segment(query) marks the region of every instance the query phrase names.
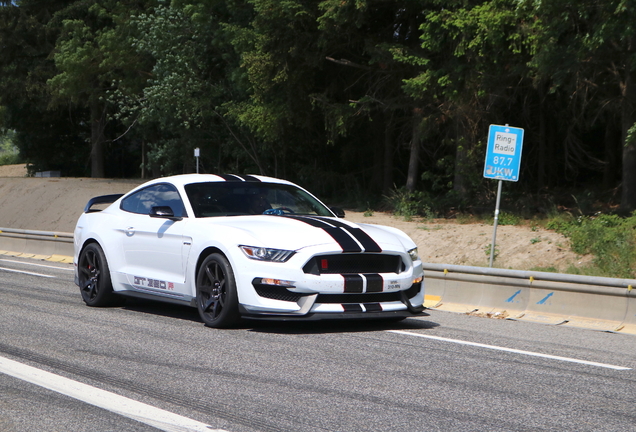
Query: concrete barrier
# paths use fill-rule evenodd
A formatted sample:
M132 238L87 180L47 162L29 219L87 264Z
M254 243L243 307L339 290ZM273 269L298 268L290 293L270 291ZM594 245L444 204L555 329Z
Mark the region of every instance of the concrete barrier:
M636 280L596 277L476 267L424 264L427 294L439 297L437 304L429 308L494 317L529 321L547 324L580 327L598 330L636 334Z
M425 271L425 280L427 297L432 295L440 297L436 305L425 305L428 307L448 311L463 313L477 313L489 316L506 317L514 318L520 316L526 309L528 296L527 283L518 279L494 276L482 276L449 271L441 272Z
M546 322L605 331L615 331L620 328L626 317L627 303L626 288L556 282L536 281L533 285L532 294L526 313L521 319L538 322Z
M620 326L617 330L624 333L636 334L636 286L632 286L630 285L627 290L627 309L625 319L621 327Z

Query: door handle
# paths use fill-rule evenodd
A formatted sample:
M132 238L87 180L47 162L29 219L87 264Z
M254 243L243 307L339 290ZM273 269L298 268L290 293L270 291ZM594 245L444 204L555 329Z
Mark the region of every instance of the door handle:
M125 231L126 235L130 237L130 236L134 235L135 231L134 232L134 227L128 227Z

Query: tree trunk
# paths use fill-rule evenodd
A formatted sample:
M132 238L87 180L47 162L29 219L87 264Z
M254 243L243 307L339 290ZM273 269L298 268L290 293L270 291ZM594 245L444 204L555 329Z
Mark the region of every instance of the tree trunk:
M104 132L106 121L106 109L96 102L91 103L91 177L96 178L105 178L104 161Z
M382 191L384 195L388 195L388 194L393 186L393 178L394 150L393 141L394 123L393 121L394 115L393 111L385 124L384 133L384 147L383 170L383 180Z
M421 135L421 127L422 117L420 109L415 109L413 117L412 134L408 171L407 175L406 190L412 193L415 189L418 173L419 158Z
M613 114L609 113L606 116L606 124L604 138L604 156L603 187L605 190L609 190L615 187L618 179L618 174L620 170L620 161L619 156L621 148L621 131L615 119Z
M145 139L142 139L141 148L141 156L142 160L141 165L141 179L145 179L146 177L146 146Z
M636 123L635 106L636 108L636 85L633 74L628 65L626 65L626 75L623 87L622 110L622 140L623 144L622 159L622 183L621 210L628 212L636 210L636 137L628 137L628 132Z
M542 191L546 184L546 142L547 138L546 129L547 120L546 118L547 114L545 94L545 83L542 81L538 87L539 103L539 126L538 149L537 185L538 191Z
M465 174L467 166L466 157L467 152L465 148L466 142L463 131L465 129L462 127L461 120L455 119L455 134L456 152L454 172L453 190L457 193L459 197L464 198L466 195Z

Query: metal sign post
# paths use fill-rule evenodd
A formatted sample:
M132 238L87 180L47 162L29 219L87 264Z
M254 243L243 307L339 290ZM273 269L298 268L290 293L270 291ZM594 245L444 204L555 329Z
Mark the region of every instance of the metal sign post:
M517 181L519 176L524 130L520 128L511 127L506 124L505 126L495 125L490 125L485 163L484 168L484 178L498 179L498 187L494 220L493 236L491 245L489 267L493 266L496 242L496 232L498 224L500 202L503 180L510 181Z
M500 204L500 200L502 188L502 180L498 180L498 189L497 193L495 213L494 214L493 233L490 252L489 267L492 267L493 265L495 251L496 239L496 235L498 223L499 210Z

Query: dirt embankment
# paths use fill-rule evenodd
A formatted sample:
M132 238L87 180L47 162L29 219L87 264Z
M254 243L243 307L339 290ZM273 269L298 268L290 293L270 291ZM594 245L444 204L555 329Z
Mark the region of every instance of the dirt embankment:
M25 166L0 166L0 227L65 232L71 232L88 199L99 195L124 193L143 182L140 180L122 180L79 178L25 178ZM418 246L421 257L425 262L477 266L488 266L489 256L486 249L492 241L493 226L481 224L460 224L444 220L428 221L407 221L389 214L377 212L367 218L361 213L348 211L346 219L355 222L387 225L399 228L411 236ZM581 257L571 252L567 238L557 233L540 228L527 226L498 226L496 245L497 257L495 267L525 270L540 267L553 267L564 272L570 265L580 266L590 261L590 257Z

